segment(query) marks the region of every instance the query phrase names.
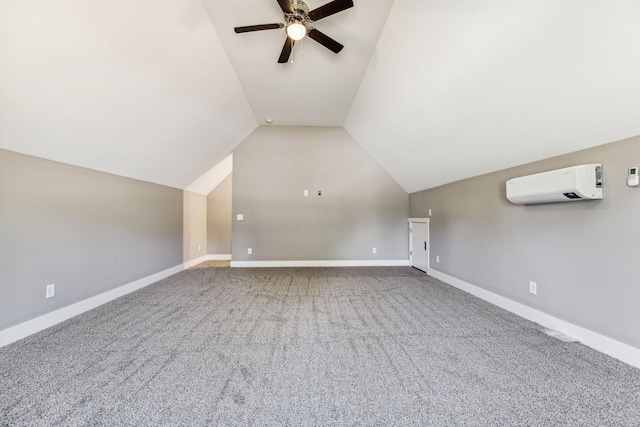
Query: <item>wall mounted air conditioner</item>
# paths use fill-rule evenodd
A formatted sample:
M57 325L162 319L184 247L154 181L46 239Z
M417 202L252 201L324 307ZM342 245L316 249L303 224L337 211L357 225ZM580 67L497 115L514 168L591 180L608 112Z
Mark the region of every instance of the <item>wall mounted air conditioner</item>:
M506 182L506 198L514 204L529 204L601 199L603 198L602 185L602 164L585 164L512 179Z

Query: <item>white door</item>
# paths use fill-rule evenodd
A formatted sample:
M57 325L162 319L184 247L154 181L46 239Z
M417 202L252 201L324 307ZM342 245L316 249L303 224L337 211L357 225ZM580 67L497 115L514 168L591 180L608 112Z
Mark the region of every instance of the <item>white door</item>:
M410 221L410 264L411 266L420 270L426 272L428 268L428 252L429 246L428 231L428 222Z

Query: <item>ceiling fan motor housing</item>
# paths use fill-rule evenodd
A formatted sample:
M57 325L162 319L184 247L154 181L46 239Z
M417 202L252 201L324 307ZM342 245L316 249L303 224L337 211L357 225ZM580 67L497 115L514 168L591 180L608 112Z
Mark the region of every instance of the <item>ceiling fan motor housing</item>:
M293 8L296 15L300 15L301 18L306 18L309 12L309 8L308 6L304 1L300 0L291 0L291 4Z

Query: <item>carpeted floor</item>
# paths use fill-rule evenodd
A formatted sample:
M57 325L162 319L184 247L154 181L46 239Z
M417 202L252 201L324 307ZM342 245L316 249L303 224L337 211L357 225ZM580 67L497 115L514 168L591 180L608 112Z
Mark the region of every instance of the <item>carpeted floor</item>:
M565 343L541 333L535 325L407 267L254 269L200 266L185 271L0 350L0 425L20 426L61 425L141 426L146 425L244 425L248 426L375 425L569 426L640 425L640 371L577 343Z

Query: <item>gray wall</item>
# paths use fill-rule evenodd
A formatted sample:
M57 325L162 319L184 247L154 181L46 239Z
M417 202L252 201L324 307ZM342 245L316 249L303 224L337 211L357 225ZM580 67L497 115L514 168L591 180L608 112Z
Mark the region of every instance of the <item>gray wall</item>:
M262 126L257 129L234 151L233 196L233 260L408 260L408 237L407 233L408 195L364 150L343 128L277 127ZM244 221L235 220L238 213L244 214ZM306 188L310 192L308 198L302 195ZM253 255L246 254L249 247L253 248ZM372 247L377 247L377 255L372 255ZM322 196L317 196L317 190L322 190Z
M187 262L203 256L207 253L206 244L207 246L207 196L189 191L184 191L183 200L183 216L184 220L183 229L183 234L184 238L183 245L183 261Z
M640 241L640 187L627 187L625 177L629 166L640 166L640 137L626 140L450 184L410 195L410 216L427 216L428 209L432 208L430 264L432 268L570 322L636 347L640 347L640 266L638 246ZM586 163L603 163L604 183L604 199L600 201L586 201L522 206L509 203L505 196L505 182L511 178ZM539 293L535 296L528 293L528 281L536 281ZM440 264L435 263L436 255L440 255Z
M180 264L182 260L182 190L175 189L45 160L0 149L0 330L141 278ZM46 284L56 283L56 296L45 300Z
M231 254L232 228L232 173L219 184L211 192L207 197L207 253L213 255Z

